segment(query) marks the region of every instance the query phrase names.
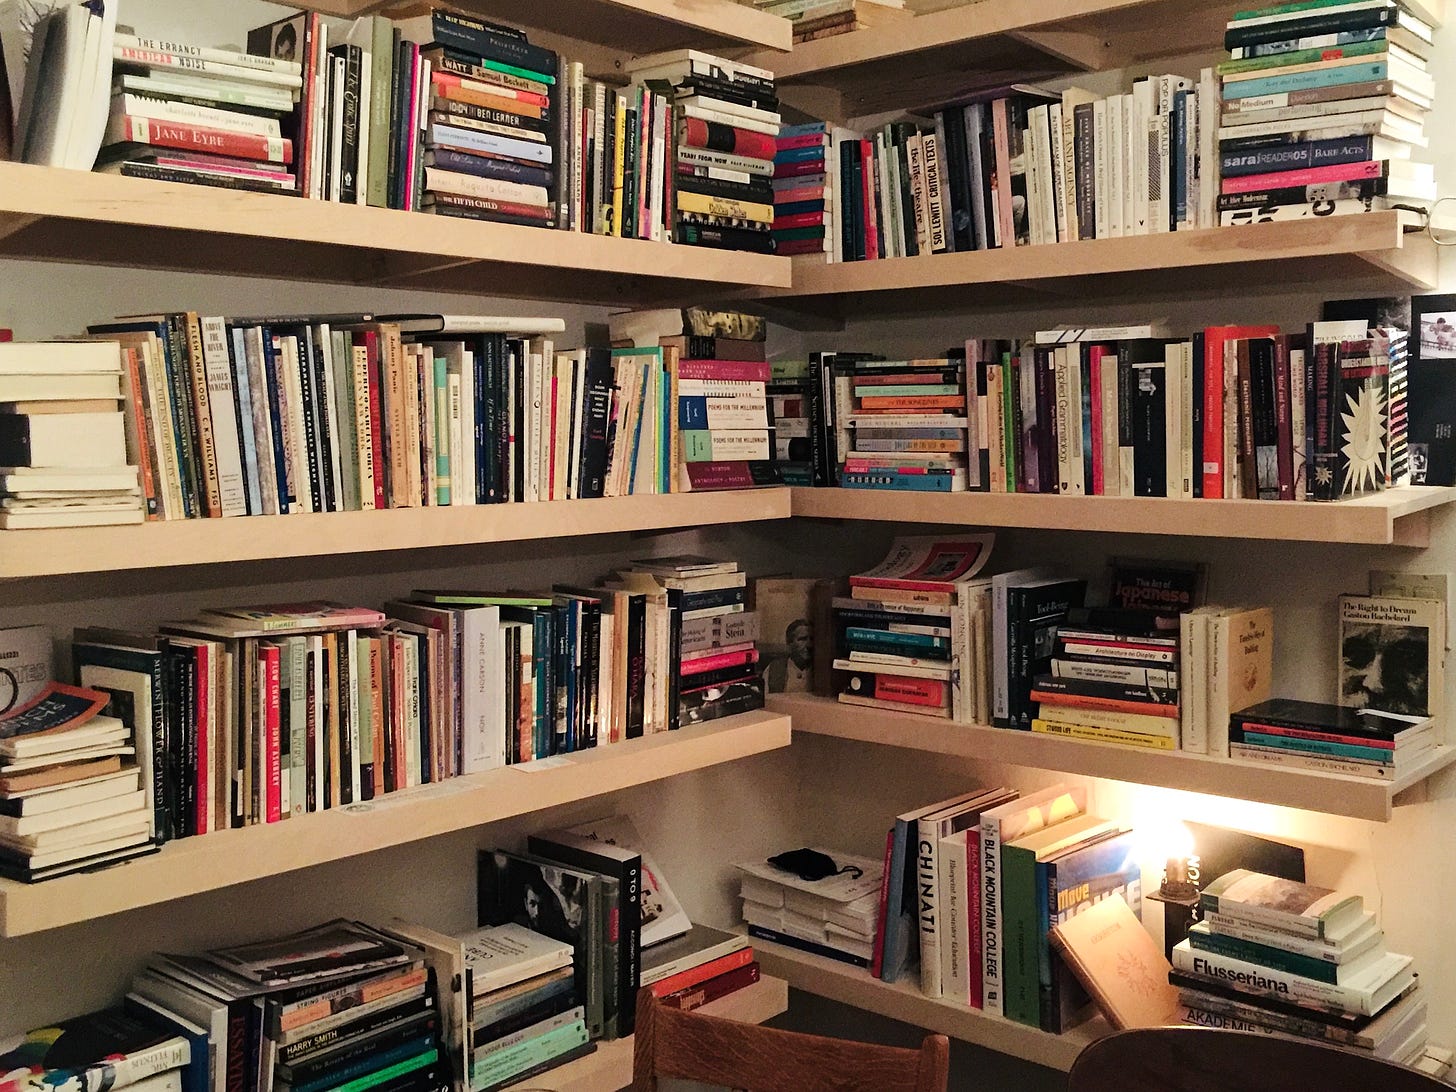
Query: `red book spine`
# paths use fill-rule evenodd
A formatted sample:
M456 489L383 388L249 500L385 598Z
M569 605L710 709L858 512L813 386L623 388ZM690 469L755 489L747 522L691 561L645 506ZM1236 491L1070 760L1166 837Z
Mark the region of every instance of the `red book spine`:
M824 170L824 165L822 161L802 161L804 162L779 163L774 165L773 178L795 178L822 174Z
M119 115L112 120L112 133L121 140L164 147L203 151L253 160L293 163L293 142L289 139L239 133L197 125L187 125L130 115Z
M875 979L879 979L882 974L885 938L885 925L890 887L892 855L896 832L891 828L886 835L883 861L882 878L877 911L870 972Z
M1179 712L1178 706L1159 703L1127 701L1083 695L1066 694L1052 691L1033 690L1030 695L1031 699L1054 709L1058 707L1079 708L1143 714L1164 717L1177 717ZM1047 719L1056 720L1055 716L1043 709L1042 716Z
M265 729L264 733L266 764L266 821L272 823L281 820L281 755L280 722L280 649L276 646L263 646L258 650L263 670Z
M824 224L824 212L804 212L775 218L772 222L772 230L785 230L797 228L820 226Z
M1255 721L1241 721L1234 724L1239 730L1292 738L1331 742L1394 751L1395 747L1395 740L1376 737L1346 735L1317 730L1292 728L1288 726L1263 724Z
M1098 496L1105 495L1106 491L1103 467L1103 450L1102 433L1103 425L1101 369L1100 365L1103 355L1103 347L1098 344L1088 347L1091 419L1091 451L1084 454L1091 459L1093 495Z
M788 204L797 202L823 200L825 193L824 185L803 185L796 188L776 190L774 194L774 199L777 204Z
M1294 464L1291 407L1289 340L1285 337L1276 337L1274 341L1274 391L1277 432L1277 449L1279 500L1294 500Z
M680 125L680 143L689 147L704 148L771 162L776 152L775 138L766 134L696 118L683 118Z
M148 521L161 519L152 458L153 442L141 384L139 357L136 348L120 347L124 368L124 378L131 405L130 412L135 422L137 449L134 454L139 468L139 479L145 503ZM0 341L9 340L0 336Z
M553 217L551 207L543 205L534 205L465 195L445 194L434 194L434 202L435 209L452 208L480 211L540 220L548 223Z
M865 214L864 220L866 260L879 260L879 228L875 202L875 168L872 142L861 139L860 146L862 173L862 185Z
M9 342L13 340L13 331L7 328L0 329L0 342Z
M827 146L827 141L825 135L821 133L806 133L788 137L775 137L776 147L780 150L784 150L816 146Z
M195 649L197 684L195 688L196 744L196 779L197 783L195 816L197 834L209 833L209 805L212 788L209 773L209 735L208 726L209 704L208 698L209 650L208 645L198 645Z
M1224 179L1220 191L1226 194L1255 193L1274 188L1323 184L1333 182L1385 178L1386 162L1379 160L1308 168L1295 171L1233 177Z
M386 509L386 480L387 470L383 447L383 430L381 405L382 373L378 333L372 330L365 333L365 340L367 356L367 392L370 417L370 440L374 471L374 503L377 510Z
M682 660L680 667L680 674L685 677L703 673L757 662L758 656L756 649L742 652L712 655Z
M437 86L460 87L501 98L510 99L544 108L549 106L549 97L537 92L507 88L499 85L466 78L453 74L435 70L431 74L432 82Z
M752 488L754 483L747 461L726 461L722 462L692 462L685 464L691 490L701 491Z
M1224 495L1224 337L1211 327L1205 332L1204 357L1203 421L1202 466L1198 468L1202 476L1202 496L1207 499L1222 499Z
M771 379L771 366L765 361L689 360L680 360L678 364L679 379L746 381L768 383Z
M966 900L969 930L968 959L968 976L969 1006L978 1009L984 1008L983 967L983 946L980 941L982 935L981 902L982 879L981 858L981 840L977 829L966 840L966 875L968 896Z
M691 1011L752 985L761 979L760 965L756 961L708 980L696 987L678 991L659 999L662 1005L684 1011Z
M742 968L754 962L752 947L745 947L729 954L654 982L649 986L655 997L659 998L691 988L723 974Z
M947 704L946 683L940 680L926 679L876 674L875 699L932 707L940 707Z
M781 256L790 256L802 254L811 254L824 253L826 249L824 239L815 239L777 241L775 245L775 253Z

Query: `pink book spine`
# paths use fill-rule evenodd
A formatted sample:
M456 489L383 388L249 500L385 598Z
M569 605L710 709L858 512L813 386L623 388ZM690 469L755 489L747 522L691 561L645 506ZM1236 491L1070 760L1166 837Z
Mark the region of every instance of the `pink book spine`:
M719 654L682 661L680 674L685 677L736 666L756 663L758 658L756 649L737 653Z
M1374 160L1355 163L1315 167L1294 171L1242 176L1224 179L1221 191L1226 194L1254 193L1269 189L1315 185L1328 182L1380 178L1384 176L1385 161Z
M968 946L968 983L970 1007L981 1010L984 1006L983 975L983 950L980 939L982 933L981 912L981 864L980 857L981 841L977 832L966 839L966 864L968 923L970 942Z
M209 832L209 801L212 790L209 776L208 691L207 681L209 672L209 646L200 645L195 648L196 668L196 776L197 780L196 803L196 829L198 834Z
M815 146L827 146L828 141L824 133L809 133L788 137L776 137L776 145L779 150L794 149Z
M700 491L750 488L755 484L747 463L742 461L728 461L724 462L687 462L686 467L691 490Z
M277 646L266 646L260 649L266 700L265 709L265 734L267 786L266 793L266 821L270 823L281 821L281 752L280 729L280 650Z
M1103 470L1102 433L1103 423L1101 370L1100 365L1103 355L1102 346L1091 346L1088 351L1090 365L1091 403L1091 428L1092 450L1084 454L1092 461L1093 479L1093 495L1105 495L1106 490Z
M768 362L708 360L681 360L678 364L679 379L725 380L769 383L771 377L771 369Z

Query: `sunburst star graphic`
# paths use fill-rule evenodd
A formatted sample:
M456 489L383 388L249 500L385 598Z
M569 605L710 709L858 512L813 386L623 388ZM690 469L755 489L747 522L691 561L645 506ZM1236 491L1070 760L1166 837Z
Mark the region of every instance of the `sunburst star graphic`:
M1362 385L1357 395L1345 395L1349 410L1341 414L1347 439L1341 449L1348 468L1343 493L1354 493L1377 489L1384 478L1384 395L1375 385Z

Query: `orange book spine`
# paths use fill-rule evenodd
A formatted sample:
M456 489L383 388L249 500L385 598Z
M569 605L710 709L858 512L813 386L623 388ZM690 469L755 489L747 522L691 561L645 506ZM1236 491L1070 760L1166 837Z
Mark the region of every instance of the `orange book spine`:
M964 396L866 396L858 399L859 409L870 410L943 409L947 410L964 408L965 402Z
M1054 693L1034 689L1031 693L1031 699L1049 706L1101 710L1169 717L1179 717L1179 706L1154 703L1135 702L1089 696Z
M436 87L436 96L489 109L499 110L537 119L543 118L544 108L528 101L508 98L476 91L456 85L441 84Z

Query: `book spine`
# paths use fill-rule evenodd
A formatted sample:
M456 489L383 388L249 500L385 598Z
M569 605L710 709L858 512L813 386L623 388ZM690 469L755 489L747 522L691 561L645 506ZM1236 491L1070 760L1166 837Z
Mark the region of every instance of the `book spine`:
M1189 945L1196 950L1256 964L1273 970L1304 977L1333 985L1338 984L1338 964L1310 956L1288 951L1284 949L1207 931L1194 931L1189 934Z
M740 968L720 975L700 985L673 993L659 999L663 1006L686 1011L691 1011L757 983L761 976L758 962L751 962Z
M1194 949L1180 944L1173 949L1172 960L1175 969L1213 981L1225 987L1255 996L1262 996L1316 1009L1370 1015L1371 992L1363 989L1315 981L1304 976L1221 954Z
M918 820L915 853L915 915L919 929L921 991L926 997L937 999L941 997L943 988L940 948L943 922L938 908L939 848L940 832L936 820Z
M1001 867L1002 845L1000 819L989 818L982 821L980 828L979 849L981 880L981 934L983 1010L989 1015L1005 1016L1002 980L1003 947Z

